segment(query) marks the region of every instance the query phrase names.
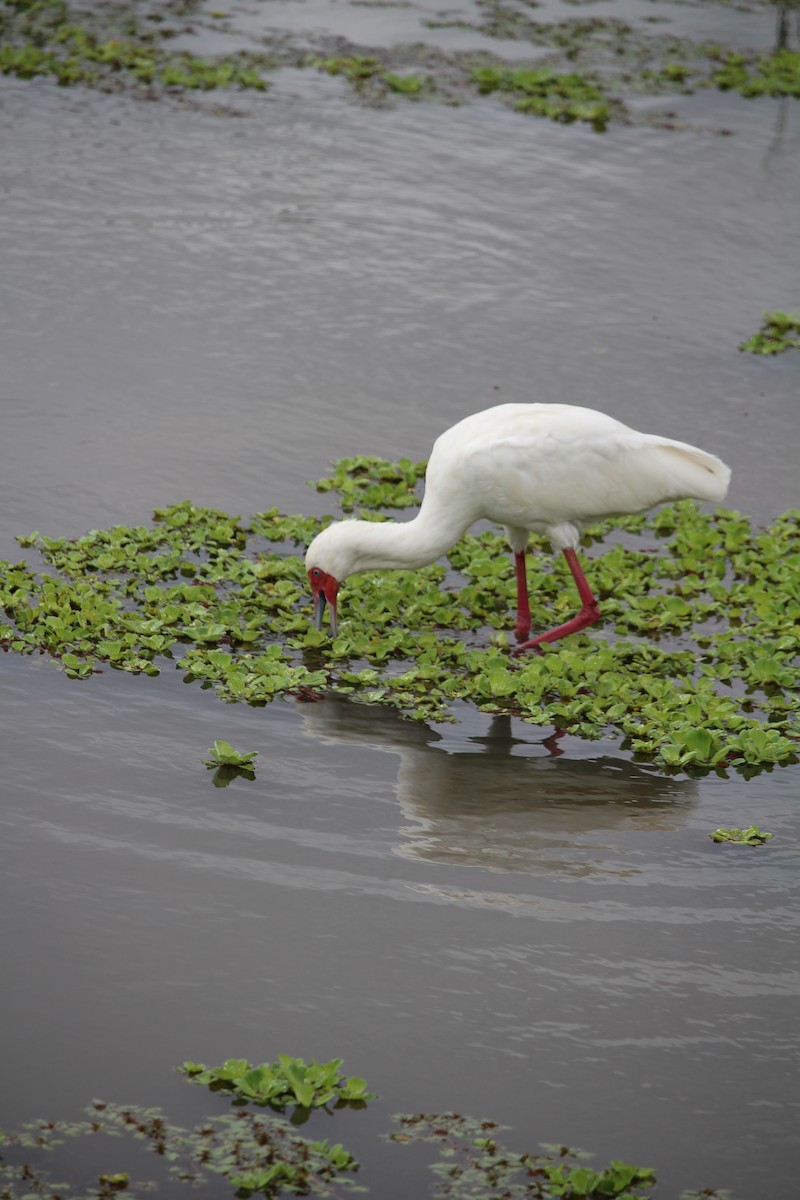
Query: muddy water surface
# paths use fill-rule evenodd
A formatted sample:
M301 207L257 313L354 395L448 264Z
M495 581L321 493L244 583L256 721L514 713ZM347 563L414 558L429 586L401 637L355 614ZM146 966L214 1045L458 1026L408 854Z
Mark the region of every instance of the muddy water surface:
M459 726L430 729L343 704L226 707L173 672L135 680L113 672L71 683L50 663L5 657L0 664L3 975L0 1024L6 1036L0 1122L74 1113L92 1096L164 1105L179 1120L207 1110L170 1068L185 1058L342 1055L385 1099L334 1134L367 1158L375 1195L388 1200L409 1190L371 1140L393 1111L454 1108L511 1123L522 1146L551 1140L658 1167L665 1197L689 1186L728 1186L739 1200L793 1198L798 1152L798 769L749 781L667 779L627 761L613 746L564 741L556 758L537 729L464 712ZM735 351L768 307L797 307L798 116L788 105L712 94L668 101L693 128L681 133L615 126L605 135L518 116L487 100L457 110L410 104L376 112L357 105L338 79L283 71L267 96L242 99L239 117L16 81L0 80L2 319L0 554L17 559L16 532L76 533L116 522L146 522L154 506L186 497L232 510L324 511L326 502L304 486L336 456L357 451L423 457L437 433L463 415L500 400L544 400L595 405L636 426L707 445L734 467L731 505L764 520L796 501L797 356L763 363ZM363 19L365 44L404 38L425 10L341 7L341 29L324 4L268 8L354 38ZM261 752L257 781L215 790L199 760L215 737ZM777 836L759 851L711 845L709 829L756 821ZM769 45L775 15L747 15L748 44ZM742 35L744 16L715 6L716 20ZM695 7L663 6L692 35ZM435 44L461 47L465 31L449 30ZM241 38L259 32L242 9Z

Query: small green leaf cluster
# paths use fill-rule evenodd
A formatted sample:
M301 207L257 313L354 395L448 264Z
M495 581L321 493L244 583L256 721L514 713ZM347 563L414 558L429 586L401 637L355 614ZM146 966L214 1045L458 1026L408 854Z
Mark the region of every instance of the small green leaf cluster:
M718 828L709 835L714 842L724 842L754 846L764 844L774 836L771 832L763 831L754 823L746 828Z
M761 329L748 340L739 345L740 350L763 356L770 356L782 353L792 348L800 349L800 312L784 313L780 311L764 313Z
M548 67L536 69L512 68L499 64L473 67L472 79L481 94L497 92L509 95L514 101L514 108L520 112L548 117L552 120L567 123L578 120L589 123L598 131L604 130L612 116L612 109L622 107L609 98L595 79L576 73L560 74Z
M671 81L678 82L685 82L691 75L691 69L686 63L670 62L660 68L660 74L665 78Z
M211 769L215 769L214 786L224 787L229 785L235 778L242 776L251 781L255 779L254 759L258 756L258 752L240 752L234 749L226 740L216 740L208 751L209 758L204 760L204 765Z
M333 1102L337 1104L361 1104L375 1097L368 1091L365 1079L356 1076L344 1077L341 1072L342 1059L334 1059L325 1063L309 1062L280 1053L275 1063L252 1066L246 1059L228 1059L220 1067L210 1068L202 1064L186 1062L181 1069L192 1081L247 1101L270 1106L279 1111L293 1105L306 1109L324 1107Z
M554 1196L567 1198L616 1197L620 1200L634 1200L639 1193L632 1191L633 1186L651 1188L655 1183L655 1174L650 1168L641 1168L613 1159L608 1167L600 1171L581 1165L572 1165L568 1162L561 1162L544 1164L543 1169L548 1180L550 1193Z
M231 766L252 766L255 759L258 755L258 751L250 752L238 752L225 740L216 740L208 751L209 759L205 760L203 764L211 767L224 765Z
M411 74L399 75L394 73L384 72L383 79L388 88L394 92L413 97L418 95L431 85L431 81L416 75Z
M403 458L396 462L388 462L376 456L358 455L340 460L336 463L334 474L312 484L318 492L336 492L339 496L339 502L343 512L352 512L357 506L368 510L411 507L419 504L419 498L415 490L418 481L425 477L426 461L415 463L408 459Z
M359 84L380 74L382 69L379 60L372 56L355 54L348 56L335 56L324 59L316 58L310 58L306 64L333 75L342 75L350 82Z
M772 55L762 57L755 60L739 53L730 52L723 57L721 66L713 71L712 77L717 87L723 90L734 90L748 98L766 95L774 97L783 96L800 97L800 52L782 48Z
M308 66L335 76L342 75L357 91L363 92L368 86L376 96L383 92L389 92L404 95L410 98L417 98L424 93L434 93L436 83L429 77L423 77L412 74L400 74L388 71L377 57L356 54L324 58L314 55L307 56L303 65Z

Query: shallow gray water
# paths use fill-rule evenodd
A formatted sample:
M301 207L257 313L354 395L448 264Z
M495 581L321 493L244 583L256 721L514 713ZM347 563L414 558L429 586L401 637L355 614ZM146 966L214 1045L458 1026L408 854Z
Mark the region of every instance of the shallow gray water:
M174 674L138 680L110 672L78 685L44 660L1 660L3 978L0 1018L6 1041L0 1122L73 1113L93 1095L164 1105L178 1117L199 1100L170 1071L183 1058L342 1056L385 1100L335 1134L351 1146L398 1110L454 1108L511 1123L523 1145L561 1140L659 1169L666 1197L686 1186L729 1186L738 1200L794 1198L798 1142L798 769L751 780L667 780L624 760L613 747L567 741L554 759L536 729L464 712L461 725L431 730L347 704L226 706ZM35 528L52 535L148 519L153 507L183 497L233 510L324 511L325 501L305 487L337 455L359 451L422 457L443 427L496 400L546 400L594 405L638 427L700 443L734 467L730 504L764 520L796 502L798 355L763 363L735 351L766 309L797 307L798 106L718 96L669 99L695 127L687 133L613 127L606 135L522 118L487 100L456 110L408 104L387 112L362 109L336 80L285 71L266 97L242 101L242 118L0 79L2 318L0 556L22 557L12 537ZM265 11L353 36L362 19L366 44L411 37L407 25L426 11L326 5L241 9L243 38ZM199 760L215 737L261 752L257 781L215 790ZM711 845L710 829L756 821L777 836L759 851ZM769 44L774 17L713 10L745 44ZM408 1185L378 1159L364 1179L381 1198L408 1195ZM664 7L693 36L708 8ZM438 31L432 43L461 47L464 31Z

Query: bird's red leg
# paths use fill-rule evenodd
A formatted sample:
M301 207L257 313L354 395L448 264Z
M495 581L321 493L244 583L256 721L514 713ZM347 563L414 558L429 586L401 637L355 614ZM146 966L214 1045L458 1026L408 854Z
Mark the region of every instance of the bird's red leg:
M518 642L525 642L530 633L531 619L526 571L526 560L525 551L515 552L515 565L517 589L517 617L513 632Z
M541 643L555 641L565 636L583 629L600 619L600 609L578 560L575 550L570 548L563 551L573 577L577 586L582 606L580 612L574 617L550 631L541 634L517 647L514 653L519 654L524 651L538 647Z

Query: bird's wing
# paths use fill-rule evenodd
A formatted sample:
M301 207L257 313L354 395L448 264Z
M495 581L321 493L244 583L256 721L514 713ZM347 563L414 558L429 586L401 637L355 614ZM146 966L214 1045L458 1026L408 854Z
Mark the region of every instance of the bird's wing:
M511 437L466 449L459 471L466 485L481 498L482 514L499 523L537 529L569 523L578 525L609 516L643 511L661 502L687 497L720 501L726 493L730 472L720 460L694 446L622 428L601 433L570 431Z

